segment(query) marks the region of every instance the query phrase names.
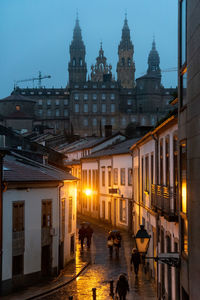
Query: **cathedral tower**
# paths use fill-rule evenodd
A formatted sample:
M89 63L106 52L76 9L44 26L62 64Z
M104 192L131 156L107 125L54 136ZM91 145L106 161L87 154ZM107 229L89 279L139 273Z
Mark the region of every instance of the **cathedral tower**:
M148 66L147 75L154 77L155 77L161 81L161 76L160 63L160 58L158 53L156 49L155 39L153 39L152 46L152 48L149 54L148 61Z
M85 82L86 81L87 67L85 60L85 53L86 55L85 47L84 43L83 43L81 31L79 23L78 17L77 17L75 26L73 34L73 39L70 46L70 61L68 65L69 79L69 84L81 82Z
M119 56L117 67L117 76L118 80L123 88L133 88L135 84L135 64L133 60L133 58L134 48L130 38L130 31L127 20L127 16L125 16L124 25L122 31L122 35L120 43L118 47L118 58Z
M91 80L94 81L103 81L104 75L109 75L111 79L112 78L112 74L111 72L112 66L107 64L107 60L105 56L104 57L104 52L102 48L102 43L101 43L99 52L99 56L96 59L96 64L91 66Z

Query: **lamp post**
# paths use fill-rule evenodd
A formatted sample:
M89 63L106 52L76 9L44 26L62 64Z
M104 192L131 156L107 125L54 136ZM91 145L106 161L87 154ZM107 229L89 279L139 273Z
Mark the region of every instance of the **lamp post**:
M150 240L151 236L148 233L144 227L144 225L140 225L140 228L136 234L134 238L135 238L136 246L139 253L142 254L145 259L153 259L157 262L159 262L175 267L179 267L180 263L180 257L179 253L171 253L173 252L167 253L160 253L155 257L147 257L146 254L148 250Z

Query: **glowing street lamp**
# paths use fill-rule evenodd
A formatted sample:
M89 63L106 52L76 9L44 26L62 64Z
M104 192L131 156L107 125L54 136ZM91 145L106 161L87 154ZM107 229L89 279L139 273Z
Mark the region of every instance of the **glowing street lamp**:
M150 239L151 237L144 228L144 225L140 225L140 228L137 233L135 237L136 246L139 253L144 254L146 254L148 250Z
M85 192L86 196L91 196L92 192L91 189L86 189Z

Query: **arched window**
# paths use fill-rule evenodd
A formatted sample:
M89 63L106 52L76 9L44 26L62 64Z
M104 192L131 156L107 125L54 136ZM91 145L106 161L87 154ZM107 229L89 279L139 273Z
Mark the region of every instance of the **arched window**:
M73 58L72 63L73 66L76 66L76 60L77 59Z
M79 65L82 66L83 64L83 62L82 58L79 58Z

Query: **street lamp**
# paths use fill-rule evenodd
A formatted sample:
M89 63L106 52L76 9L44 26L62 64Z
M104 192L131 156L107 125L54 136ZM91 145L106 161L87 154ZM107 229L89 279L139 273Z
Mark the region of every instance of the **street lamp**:
M140 225L140 228L136 234L135 237L136 246L139 253L141 253L145 259L153 259L157 262L159 261L173 267L179 267L180 263L180 257L179 253L171 253L173 252L167 253L160 253L155 257L147 257L145 256L148 250L150 239L151 237L146 230L145 231L144 225Z
M144 228L144 225L140 225L140 228L137 233L135 237L136 246L139 253L143 254L144 256L147 253L148 249L151 236L151 234L150 236Z

